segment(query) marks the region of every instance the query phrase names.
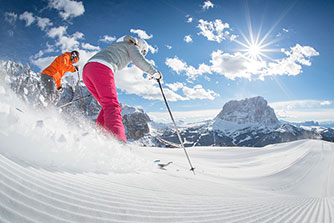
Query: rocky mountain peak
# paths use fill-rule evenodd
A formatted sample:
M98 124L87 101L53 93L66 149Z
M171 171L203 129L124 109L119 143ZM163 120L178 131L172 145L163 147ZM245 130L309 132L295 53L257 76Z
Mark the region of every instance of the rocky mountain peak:
M138 139L142 137L150 131L149 127L148 122L151 121L148 115L140 108L127 105L123 103L121 103L122 112L123 122L127 136L130 139Z
M280 126L280 123L276 116L274 111L268 104L266 100L262 97L258 96L259 97L247 98L239 101L235 100L230 101L226 103L223 107L222 111L216 116L215 121L218 122L227 122L231 125L237 125L245 127L246 126L259 126L272 129Z

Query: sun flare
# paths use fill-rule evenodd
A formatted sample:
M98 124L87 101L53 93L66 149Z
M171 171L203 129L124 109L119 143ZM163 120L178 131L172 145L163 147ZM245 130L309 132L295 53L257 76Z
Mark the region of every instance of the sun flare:
M266 36L259 40L259 34L256 39L252 36L252 32L251 32L249 37L247 37L242 33L241 33L243 37L244 41L244 42L237 40L233 40L244 48L238 50L242 52L243 52L244 56L254 61L264 61L264 57L270 60L273 60L265 53L280 51L277 49L271 49L265 48L271 45L275 42L277 41L277 40L266 43L264 43L266 39Z
M256 58L261 54L261 46L254 44L256 45L250 45L248 49L247 54L249 54L251 57Z
M256 32L253 28L251 24L250 17L248 20L248 28L249 34L247 37L241 30L240 32L242 39L235 38L233 41L240 45L242 48L236 50L243 52L243 55L247 58L252 61L259 61L263 62L265 58L271 60L273 60L268 54L272 52L280 52L280 49L276 48L269 48L279 41L279 38L275 38L271 40L269 40L270 36L272 36L271 34L275 26L271 27L268 32L264 33L266 34L261 33L262 27L259 28L257 33L254 32Z

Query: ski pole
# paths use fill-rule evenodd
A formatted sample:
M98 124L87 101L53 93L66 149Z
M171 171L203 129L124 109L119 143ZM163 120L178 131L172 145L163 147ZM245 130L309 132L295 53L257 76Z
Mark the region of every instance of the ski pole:
M60 108L61 108L69 105L77 101L80 101L81 100L89 97L93 95L90 94L85 96L84 96L77 99L73 100L72 101L59 106L57 107Z
M81 97L83 97L82 88L81 90L80 83L80 75L78 70L77 69L78 80L77 84L81 95ZM80 101L81 103L80 102L82 109L83 107L84 111L85 113L86 111L84 104L83 105L82 101Z
M195 168L193 167L188 154L183 143L183 141L180 134L178 130L174 119L172 113L170 109L166 98L161 85L160 79L157 79L157 81L159 85L161 92L167 108L170 116L173 123L179 140L184 151L189 163L190 167L190 171L194 171L193 172L195 176Z

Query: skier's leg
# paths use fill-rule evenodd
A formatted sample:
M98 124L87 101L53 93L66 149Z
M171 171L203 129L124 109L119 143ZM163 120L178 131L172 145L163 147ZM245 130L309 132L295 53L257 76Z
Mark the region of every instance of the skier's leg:
M94 75L96 75L93 68L92 68L91 64L88 64L84 67L82 75L83 81L85 84L87 88L93 96L99 103L101 105L100 99L98 94L95 88L94 81L94 77L92 81L91 78ZM104 115L103 108L102 108L96 120L96 124L101 127L105 126L104 125Z
M57 95L56 90L55 83L52 77L46 74L41 74L41 78L42 84L44 88L42 91L44 97L50 105L51 104L55 101Z
M84 67L82 74L82 77L83 81L87 88L96 100L101 104L99 96L95 88L94 82L94 78L92 81L92 76L96 75L95 73L94 75L94 70L90 69L90 63Z
M118 101L117 94L113 72L107 66L97 63L91 62L86 65L84 69L83 78L85 73L86 78L89 79L88 84L91 84L95 87L91 87L97 92L91 92L95 98L94 93L96 93L99 101L102 107L101 111L98 118L97 123L103 123L104 128L111 132L118 138L126 142L125 132L123 122L122 124L121 108ZM85 78L84 80L86 85Z
M122 122L121 109L119 105L118 106L114 104L109 104L104 106L104 124L105 128L113 133L116 137L125 142L127 142L124 126Z
M102 108L97 118L96 123L98 126L103 127L104 125L104 112L103 108Z
M102 79L98 81L98 85L97 90L100 97L102 108L103 106L104 118L104 127L115 135L116 137L125 142L127 141L125 134L125 131L123 123L122 124L121 108L119 104L117 94L113 72L107 66L101 65L104 70L103 74L99 77Z

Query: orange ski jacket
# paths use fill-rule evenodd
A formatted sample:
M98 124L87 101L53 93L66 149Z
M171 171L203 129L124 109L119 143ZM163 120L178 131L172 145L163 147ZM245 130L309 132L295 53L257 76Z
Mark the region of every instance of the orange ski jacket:
M65 53L59 56L46 68L40 73L42 74L46 74L52 77L53 77L54 81L56 82L57 88L61 86L61 79L64 75L65 73L69 71L71 72L75 72L76 70L74 66L72 64L71 57L71 53L69 52L65 52Z

